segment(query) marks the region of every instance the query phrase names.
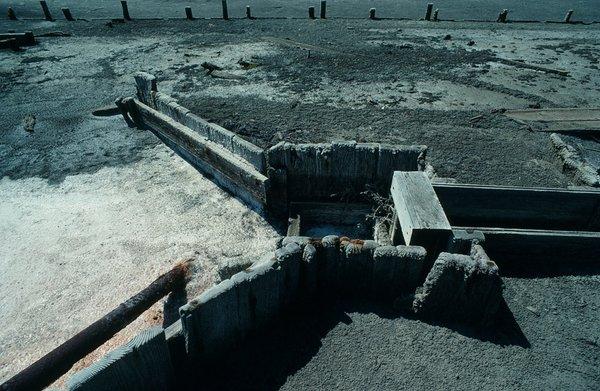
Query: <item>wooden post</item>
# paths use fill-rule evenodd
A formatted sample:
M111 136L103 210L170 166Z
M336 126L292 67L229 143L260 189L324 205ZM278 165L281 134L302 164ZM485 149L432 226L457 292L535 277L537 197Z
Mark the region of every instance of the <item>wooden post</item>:
M507 21L508 9L504 9L499 15L497 19L497 22L502 23L506 23Z
M426 21L430 21L432 13L433 5L432 3L428 3L426 12L425 19Z
M40 3L42 10L43 11L45 20L49 21L53 21L55 19L53 19L47 4L46 1L42 0L40 2Z
M104 343L124 327L135 319L161 298L183 283L188 269L188 262L177 264L172 270L159 277L147 287L100 319L93 323L22 371L8 380L0 386L0 390L27 390L42 389L49 385L70 369L72 365Z
M193 20L194 19L192 11L192 8L188 6L189 7L185 7L185 9L186 19L191 20Z
M7 15L9 20L17 20L17 18L15 12L12 7L8 7L7 11Z
M373 20L376 19L376 10L375 8L371 8L369 11L369 19Z
M436 9L433 13L433 21L437 21L436 22L440 19L438 19L439 9Z
M129 21L131 21L131 18L129 13L127 1L125 0L121 0L122 11L124 20Z
M571 23L571 18L574 11L573 10L569 10L566 15L564 21L564 23Z
M64 16L67 21L74 21L74 19L70 11L70 9L65 7L66 8L61 8L62 12Z
M293 217L289 217L288 220L287 236L300 236L301 230L301 218L299 214L298 214Z
M228 20L229 19L228 14L227 2L226 0L222 0L222 17L224 20Z
M253 19L251 12L251 9L249 5L247 5L246 8L246 17L249 19Z
M326 17L326 1L324 0L322 0L320 6L320 17L321 19L325 19Z
M309 18L311 19L315 19L315 8L311 6L311 8L310 6L308 10Z

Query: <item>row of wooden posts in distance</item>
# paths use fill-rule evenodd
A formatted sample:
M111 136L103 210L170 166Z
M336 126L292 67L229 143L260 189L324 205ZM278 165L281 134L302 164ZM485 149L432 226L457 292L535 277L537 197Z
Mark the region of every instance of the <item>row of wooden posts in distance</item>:
M433 3L428 3L424 19L425 21L439 21L439 9L433 10ZM45 0L41 0L40 3L45 20L50 21L55 21ZM122 11L124 20L128 21L132 20L129 11L128 5L126 0L121 0ZM327 7L326 0L322 0L320 4L320 19L326 19ZM227 0L222 0L222 17L225 21L229 19ZM68 21L76 21L68 7L61 8L64 17ZM503 9L498 16L497 22L502 23L507 23L508 9ZM8 18L11 20L18 20L17 15L12 7L8 7ZM188 6L185 10L186 19L191 20L195 19L193 15L192 8ZM376 15L376 9L372 7L369 11L369 19L375 20L380 19ZM573 14L573 10L568 10L564 19L564 23L571 23L571 18ZM310 19L316 19L315 12L315 7L308 7L308 14ZM252 15L250 6L246 5L246 18L251 19L257 19Z

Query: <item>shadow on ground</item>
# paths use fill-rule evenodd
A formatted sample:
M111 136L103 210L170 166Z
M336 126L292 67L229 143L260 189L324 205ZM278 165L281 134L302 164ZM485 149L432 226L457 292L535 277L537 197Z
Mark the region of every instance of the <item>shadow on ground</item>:
M420 323L419 321L394 309L392 305L357 300L347 301L332 300L303 307L298 312L284 315L281 320L266 331L251 337L240 347L223 358L213 361L203 368L199 365L192 366L187 375L179 377L189 380L187 384L183 385L186 389L197 389L200 385L207 390L276 390L282 388L289 378L305 368L324 347L323 340L336 328L343 325L350 326L356 314L374 314L375 318L383 322L382 327L371 328L370 333L383 333L391 331L387 325L391 324L393 332L399 332L400 323ZM504 300L493 328L488 328L484 331L462 325L440 324L433 325L449 328L467 337L500 345L517 345L524 348L530 348L529 342L522 332ZM348 365L337 361L338 356L348 356L342 351L352 347L344 347L343 337L351 338L349 332L342 332L343 336L333 337L340 339L341 351L334 352L330 369L319 367L318 371L323 371L323 376L328 376ZM398 345L397 354L402 355L406 353L404 346ZM362 356L372 352L350 352ZM325 350L332 350L328 345ZM364 340L371 338L365 335Z

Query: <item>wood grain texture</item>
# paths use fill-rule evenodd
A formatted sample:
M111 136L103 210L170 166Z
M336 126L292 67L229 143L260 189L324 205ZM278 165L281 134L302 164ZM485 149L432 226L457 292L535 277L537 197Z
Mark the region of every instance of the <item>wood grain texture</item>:
M539 109L517 110L510 110L505 112L505 115L516 120L527 121L552 122L589 121L600 121L600 108L553 108L549 109Z
M168 390L173 381L173 370L163 328L157 326L143 331L126 344L114 350L95 363L72 376L68 383L68 389L74 391L90 391L127 389L128 390Z
M135 100L136 107L144 123L162 140L199 170L212 177L222 186L252 206L260 209L266 203L268 188L268 178L259 172L254 166L239 158L221 146L201 136L189 128L175 121L169 117Z
M485 234L485 249L494 262L503 270L535 265L542 267L554 264L598 264L600 260L600 232L538 230L494 228L476 228ZM472 228L463 228L457 227L457 229L474 229Z
M465 226L568 230L583 231L600 231L600 191L590 190L575 190L544 188L524 188L501 186L491 186L456 184L438 184L432 185L451 224L455 226Z
M450 224L431 184L425 173L415 171L409 172L395 171L392 181L391 192L397 216L406 245L421 245L429 251L429 246L435 241L442 239L447 240L451 233Z

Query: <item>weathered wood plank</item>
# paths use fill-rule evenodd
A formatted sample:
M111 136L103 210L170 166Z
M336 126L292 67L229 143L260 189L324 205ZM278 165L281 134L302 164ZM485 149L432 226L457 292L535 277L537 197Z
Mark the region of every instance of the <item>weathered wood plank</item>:
M457 184L448 184L434 183L433 187L452 226L465 226L546 229L586 231L600 231L600 191L590 190L574 190L547 188L523 188L503 186L492 186Z
M527 121L552 122L579 121L600 121L600 108L552 108L550 109L508 110L505 115L516 120Z
M415 171L411 172L395 171L392 179L391 192L397 216L406 245L419 245L425 247L428 251L432 250L432 246L436 247L442 243L446 243L451 234L451 227L430 181L424 173Z
M144 123L150 127L152 131L168 145L198 169L216 180L218 184L230 191L251 205L260 209L266 202L269 183L268 178L259 172L255 167L234 155L223 147L201 136L196 132L138 101L134 100L137 109Z
M309 202L290 202L290 215L300 215L303 223L318 223L340 225L356 224L365 220L367 214L372 213L372 208L368 204L350 203Z
M169 389L173 383L173 369L167 344L165 338L165 333L161 327L157 326L143 331L129 342L106 355L99 361L77 373L68 381L68 390L88 390L92 391L126 389L130 390L163 389Z
M288 221L287 236L291 237L294 236L298 236L300 235L301 227L301 219L299 215L293 215L295 216L289 218Z
M177 265L171 270L159 277L147 287L121 304L116 308L81 331L5 382L0 385L0 390L25 390L42 389L49 385L70 369L75 363L97 348L146 310L159 299L184 282L184 278L188 269L188 263L184 262Z
M31 31L28 31L23 33L15 33L17 32L9 33L0 33L0 40L6 40L15 39L17 45L22 46L29 46L37 44L35 37Z
M516 229L494 228L470 228L455 227L459 229L477 229L485 235L485 248L489 255L500 267L501 271L509 272L533 266L550 267L560 264L564 265L593 264L600 265L600 232L565 231Z

